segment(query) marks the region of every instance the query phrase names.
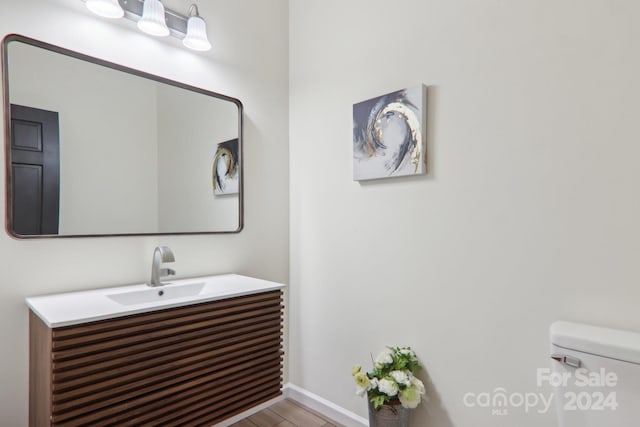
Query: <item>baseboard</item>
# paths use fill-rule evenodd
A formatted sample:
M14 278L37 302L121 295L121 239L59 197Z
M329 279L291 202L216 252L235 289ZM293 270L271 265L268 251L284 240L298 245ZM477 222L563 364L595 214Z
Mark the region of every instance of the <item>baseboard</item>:
M286 397L283 389L283 394L275 398L260 404L232 417L220 422L215 424L215 427L227 427L267 408L276 403L285 399Z
M284 384L283 393L284 397L294 400L347 427L368 427L368 420L329 401L309 391L290 383Z
M347 427L368 427L368 420L329 401L309 391L290 383L286 383L283 388L281 396L262 403L250 409L216 424L215 427L227 427L265 409L278 402L287 398L294 400Z

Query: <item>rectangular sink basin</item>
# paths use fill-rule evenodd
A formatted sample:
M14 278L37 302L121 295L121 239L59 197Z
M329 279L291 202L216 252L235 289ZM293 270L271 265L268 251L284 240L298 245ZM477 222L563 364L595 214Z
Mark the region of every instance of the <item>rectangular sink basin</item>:
M201 294L205 284L203 281L198 283L194 283L175 285L167 284L167 285L155 287L144 290L131 291L111 294L105 295L115 302L127 306L131 305L144 304L164 300L169 300L179 298L190 297Z

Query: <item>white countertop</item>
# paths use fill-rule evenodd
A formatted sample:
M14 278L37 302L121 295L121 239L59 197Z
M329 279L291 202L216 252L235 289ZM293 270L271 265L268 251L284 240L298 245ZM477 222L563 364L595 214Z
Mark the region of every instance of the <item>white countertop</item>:
M168 281L165 286L151 287L145 284L132 285L30 297L26 298L26 302L30 309L51 328L66 326L169 308L264 292L284 288L284 284L233 274L208 276Z

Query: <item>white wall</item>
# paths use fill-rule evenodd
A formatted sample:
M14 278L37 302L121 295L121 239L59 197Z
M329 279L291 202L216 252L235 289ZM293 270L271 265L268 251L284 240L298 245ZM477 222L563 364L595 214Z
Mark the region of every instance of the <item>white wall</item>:
M462 403L465 392L490 392L501 386L510 393L551 392L536 387L536 369L549 367L548 327L554 320L561 319L639 330L640 272L640 190L638 103L640 96L639 3L632 0L459 0L356 0L290 1L290 164L291 208L290 381L364 416L366 403L356 395L349 371L355 362L369 367L370 354L392 344L413 345L429 371L431 402L415 410L413 425L435 427L556 426L554 415L525 414L523 408L511 408L507 416L492 416L489 408L468 408ZM352 181L352 103L420 83L429 85L428 144L429 176L360 183Z
M230 101L214 99L209 96L186 91L165 85L158 87L158 191L159 230L181 230L185 231L218 230L234 230L238 229L239 201L237 194L219 196L214 194L212 179L212 166L218 143L238 137L238 107ZM192 105L189 109L182 108L185 105Z
M145 281L148 277L153 247L159 244L171 245L176 255L175 267L180 277L212 273L233 272L284 282L288 282L288 71L287 66L288 14L286 1L243 0L235 2L208 1L199 3L200 13L207 21L214 50L207 54L197 54L182 48L178 40L156 40L139 33L130 21L107 22L88 13L81 1L51 0L3 0L0 4L0 34L20 33L111 61L241 99L245 107L245 227L243 233L231 235L152 237L13 240L4 233L0 234L0 256L3 270L0 282L0 357L0 425L15 427L27 426L28 335L27 310L23 302L25 296ZM189 1L165 1L166 6L188 10ZM5 209L3 197L0 209Z

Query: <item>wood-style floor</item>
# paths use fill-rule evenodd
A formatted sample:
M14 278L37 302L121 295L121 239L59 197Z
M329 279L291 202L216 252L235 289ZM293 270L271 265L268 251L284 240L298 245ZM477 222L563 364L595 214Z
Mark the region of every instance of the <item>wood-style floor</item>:
M296 402L286 399L275 404L255 414L232 425L231 427L340 427L341 425Z

